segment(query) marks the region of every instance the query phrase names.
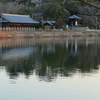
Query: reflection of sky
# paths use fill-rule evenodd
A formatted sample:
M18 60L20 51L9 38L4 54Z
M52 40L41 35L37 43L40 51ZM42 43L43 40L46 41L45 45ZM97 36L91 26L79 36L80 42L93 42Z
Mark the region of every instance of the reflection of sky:
M8 50L3 53L2 58L2 59L6 60L15 58L14 59L22 58L30 56L31 52L32 53L35 48L30 47L28 48L20 48Z
M73 77L66 77L68 78L58 77L58 79L54 82L50 82L38 81L36 76L34 75L30 76L30 78L29 79L25 79L24 75L20 75L20 77L16 80L9 79L5 72L3 71L1 72L0 73L0 100L99 100L100 96L100 80L99 82L100 75L100 71L96 75L96 73L92 75L83 76L78 73Z

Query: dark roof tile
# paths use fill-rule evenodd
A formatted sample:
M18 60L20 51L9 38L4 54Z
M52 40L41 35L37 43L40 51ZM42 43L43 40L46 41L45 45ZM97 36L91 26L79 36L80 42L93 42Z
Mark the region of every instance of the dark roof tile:
M8 14L2 14L2 17L8 21L8 22L17 23L33 23L38 24L39 22L34 20L31 18L29 17L31 16L26 15L22 15Z

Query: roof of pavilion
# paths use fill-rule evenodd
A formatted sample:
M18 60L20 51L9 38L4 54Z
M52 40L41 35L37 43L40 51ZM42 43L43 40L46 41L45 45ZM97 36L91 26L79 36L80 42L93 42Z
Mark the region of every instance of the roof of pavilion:
M70 19L80 19L82 18L75 15L73 15L68 18Z

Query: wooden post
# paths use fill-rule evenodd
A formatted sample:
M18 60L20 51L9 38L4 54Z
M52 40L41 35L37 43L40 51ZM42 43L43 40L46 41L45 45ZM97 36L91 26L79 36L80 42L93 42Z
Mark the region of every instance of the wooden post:
M2 31L2 27L0 27L0 31Z
M12 26L12 31L14 31L14 28Z
M4 32L4 27L2 29Z
M27 26L27 30L28 32L28 28Z

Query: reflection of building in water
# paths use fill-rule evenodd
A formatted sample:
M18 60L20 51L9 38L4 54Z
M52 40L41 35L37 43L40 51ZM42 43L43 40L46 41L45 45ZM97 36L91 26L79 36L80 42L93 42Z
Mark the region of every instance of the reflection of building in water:
M2 40L4 39L0 40L0 47L1 47L0 51L0 55L2 55L2 50L4 50L9 49L9 50L14 48L18 48L33 47L37 47L35 46L40 45L41 47L41 53L45 52L50 53L54 53L55 51L55 45L58 44L64 45L65 42L66 44L66 49L70 51L72 52L70 53L74 56L78 54L77 53L80 45L81 46L83 45L83 41L86 45L86 47L92 44L95 44L95 50L97 46L97 45L100 41L99 39L93 40L95 39L87 39L87 38L82 40L78 39L66 39L63 41L64 40L59 40L59 39L55 41L52 41L52 38L51 40L41 39L16 39ZM95 51L97 52L96 49Z
M16 59L22 57L28 56L30 53L30 52L34 52L33 53L39 50L38 46L39 47L40 44L41 53L45 52L50 53L56 52L55 51L55 47L53 43L48 44L44 45L41 46L41 41L36 40L32 39L14 39L16 40L12 39L8 39L10 40L0 40L1 41L0 44L0 48L1 46L0 51L0 55L1 55L3 59L7 59L16 58ZM46 43L45 41L44 43Z
M68 49L68 38L66 41L66 49Z
M69 44L68 38L66 41L66 49L70 49L69 48L71 49L71 54L72 56L76 56L77 54L77 47L78 47L77 43L77 39L73 40L73 38Z
M47 47L47 53L54 53L55 51L55 47L51 45Z
M47 53L55 52L55 46L56 44L60 44L61 42L61 45L65 45L63 44L66 43L66 49L70 49L72 54L74 54L78 52L78 48L80 44L81 46L83 43L83 41L86 45L87 46L92 45L90 44L95 44L95 45L99 43L100 41L99 39L94 40L92 39L85 39L87 40L83 39L84 40L76 39L71 39L59 40L59 39L54 41L51 39L52 40L40 39L15 39L3 40L4 39L0 40L0 46L1 48L0 53L3 51L1 50L7 48L11 49L15 48L19 48L23 47L21 48L28 47L36 47L38 45L42 46L41 47L41 52L43 52L47 51Z
M44 47L42 44L41 53L44 54L42 53L46 52L47 49L45 45Z
M75 39L75 51L77 54L77 39Z
M95 49L94 47L95 51L95 53L97 53L97 49L99 42L100 44L100 39L94 38L87 38L82 40L78 39L66 39L66 49L71 51L71 55L75 56L76 55L77 55L79 47L82 46L83 46L84 43L86 48L87 47L91 45L95 45Z
M88 46L86 46L86 41L85 39L81 40L75 39L68 39L63 42L64 41L57 42L57 43L52 41L52 42L47 43L48 41L43 43L43 41L34 41L34 39L29 40L25 39L14 42L16 41L12 42L10 39L6 44L1 45L0 53L2 54L0 58L0 64L3 66L7 66L6 69L8 73L8 74L13 76L18 74L19 76L19 73L23 73L28 76L32 74L31 73L33 74L33 70L37 76L43 80L47 81L51 81L55 76L55 78L59 75L67 76L71 76L73 72L75 72L77 69L82 71L83 72L89 72L89 73L95 69L97 69L97 66L99 62L100 55L99 51L100 49L99 42L100 40L92 40L94 41L89 40L88 42ZM94 53L96 50L96 54ZM78 56L74 55L77 54ZM34 44L35 42L35 46ZM72 56L71 54L72 52Z
M42 55L44 52L50 53L54 53L55 51L55 46L53 45L46 46L42 45L41 51Z
M96 42L96 38L94 42L94 39L88 38L86 38L86 47L91 44L95 44Z
M24 58L30 56L30 55L33 51L35 48L29 47L31 48L20 48L14 49L10 49L6 50L8 49L4 50L3 49L2 55L2 59L5 60L13 59L16 60L14 59Z
M0 58L2 55L2 48L0 48Z

